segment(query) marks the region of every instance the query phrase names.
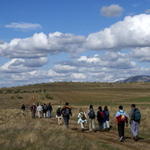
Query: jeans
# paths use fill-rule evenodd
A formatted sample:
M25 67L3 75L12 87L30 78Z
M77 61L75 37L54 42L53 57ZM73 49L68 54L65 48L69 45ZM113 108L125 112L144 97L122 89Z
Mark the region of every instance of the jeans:
M98 121L99 126L99 130L102 130L103 128L103 122Z
M139 123L133 120L131 122L131 132L133 137L134 137L138 136L139 132Z
M46 113L47 118L50 118L51 116L51 111L48 110Z
M124 132L125 126L125 122L120 122L122 123L118 123L118 131L119 137L124 137Z
M67 129L69 126L69 117L67 116L63 116L64 124Z
M110 128L109 121L105 121L103 124L103 129L109 129Z
M34 111L30 112L32 113L32 118L36 118L35 117L36 112Z

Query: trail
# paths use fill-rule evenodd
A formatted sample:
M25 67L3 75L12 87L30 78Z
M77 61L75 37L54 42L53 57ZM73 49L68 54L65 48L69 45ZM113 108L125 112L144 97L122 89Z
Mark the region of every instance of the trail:
M73 120L70 126L70 128L68 132L73 133L78 133L80 137L80 135L82 135L91 140L92 143L92 140L97 140L101 143L105 143L106 144L111 145L111 148L112 147L123 150L150 150L150 139L141 139L138 141L132 141L134 140L130 138L132 137L126 137L126 138L125 142L119 142L118 137L118 132L113 129L109 131L103 131L89 132L88 130L86 131L81 131L79 127L77 129L76 126L77 128L77 123L74 121ZM53 125L57 125L56 121L57 120L53 118L54 119L51 119L52 126Z
M150 150L150 139L142 139L136 142L132 140L132 139L128 137L125 141L126 142L119 142L118 139L118 135L116 130L112 129L109 131L104 132L100 131L95 132L83 131L85 132L80 131L80 129L75 120L71 119L70 126L71 127L67 130L66 128L66 132L67 132L70 134L76 134L85 138L90 139L87 141L92 141L90 142L96 141L96 142L110 146L112 149L117 150L119 149L124 150ZM7 119L7 116L5 116L5 119L2 117L0 120L3 120L0 124L0 127L4 126L3 127L11 122L15 122L15 120L19 120L27 124L29 120L33 122L33 124L37 124L39 121L42 122L43 122L42 125L45 123L48 123L51 128L55 129L58 127L56 118L44 119L46 118L39 119L37 118L33 120L31 117L30 112L27 113L26 116L23 116L19 111L15 113L14 113L12 109L11 112L12 113ZM63 126L58 126L63 130L61 131L65 131ZM42 126L43 131L44 130L44 126ZM11 111L9 110L8 110L9 112ZM37 130L37 128L34 129Z

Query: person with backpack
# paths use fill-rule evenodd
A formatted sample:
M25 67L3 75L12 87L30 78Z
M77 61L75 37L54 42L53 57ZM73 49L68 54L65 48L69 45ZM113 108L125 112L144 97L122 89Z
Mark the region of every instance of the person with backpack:
M51 116L52 112L53 109L51 104L50 102L47 106L47 117L50 118L51 118L52 114Z
M96 131L95 128L95 116L96 118L95 112L92 104L91 106L90 104L89 109L87 114L88 114L89 121L88 119L89 123L89 131Z
M46 118L47 109L47 105L45 103L42 108L43 108L43 117Z
M86 113L81 109L79 110L78 119L78 124L80 124L82 132L83 130L84 132L85 126L86 122L87 124L87 120Z
M66 102L64 107L62 108L61 113L63 117L65 127L68 128L69 128L69 124L70 116L72 116L72 112L70 106L69 108L69 104L70 103Z
M100 105L98 108L97 115L97 119L99 126L99 130L103 130L104 116L104 112L102 111L102 107Z
M107 106L105 106L103 111L104 115L104 121L103 119L104 123L103 121L103 127L105 130L109 130L110 129L109 118L109 111Z
M116 117L118 128L119 140L120 142L124 142L125 138L124 133L125 127L125 123L128 127L128 116L124 110L123 111L123 106L119 106L119 109L117 113L116 112Z
M62 119L61 106L58 106L58 109L56 111L56 116L58 123L58 125L61 125L62 123Z
M139 128L140 123L141 119L141 114L139 109L135 107L137 106L134 104L132 104L131 107L130 117L130 121L131 133L134 140L137 141L138 140Z
M35 104L33 103L31 107L30 108L32 116L32 118L35 118L36 114L36 110L37 108Z

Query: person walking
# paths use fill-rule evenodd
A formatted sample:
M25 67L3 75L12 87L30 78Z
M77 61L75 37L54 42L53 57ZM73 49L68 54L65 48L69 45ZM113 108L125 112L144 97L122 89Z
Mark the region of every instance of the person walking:
M135 107L137 106L134 104L132 104L131 107L131 111L129 115L130 115L130 121L131 133L134 140L137 141L138 140L139 128L140 123L141 119L141 114L139 109Z
M86 113L81 109L79 110L78 119L78 124L80 124L82 132L83 130L84 132L85 126L86 122L87 124L87 120Z
M116 116L118 128L119 140L120 142L124 142L125 138L124 134L125 128L125 123L128 127L128 116L124 110L123 111L123 106L119 106L119 110L117 111Z
M36 105L33 103L31 107L30 107L32 118L35 118L36 114Z
M102 111L102 107L100 105L98 108L97 115L97 119L99 126L99 130L103 130L104 116L104 112Z
M43 117L46 118L47 110L47 105L45 103L43 106Z
M42 116L43 110L42 105L38 104L37 108L37 112L38 118L42 118Z
M50 118L51 118L52 114L52 110L53 110L51 103L50 102L47 106L47 117Z
M62 123L62 119L61 106L58 106L58 109L56 111L56 116L58 124L59 125L63 124Z
M70 103L66 102L64 107L62 108L61 113L63 117L65 127L68 128L69 128L69 124L70 116L72 116L72 112L70 106L69 108L69 104Z
M104 119L103 122L104 120L103 125L104 130L109 130L110 129L109 118L109 111L107 106L105 106L103 111L104 115Z
M25 117L25 110L26 108L24 104L23 103L21 107L22 113Z
M89 121L88 119L89 123L89 131L96 131L95 128L95 116L96 118L95 112L92 104L91 106L90 104L89 109L87 114L88 114Z

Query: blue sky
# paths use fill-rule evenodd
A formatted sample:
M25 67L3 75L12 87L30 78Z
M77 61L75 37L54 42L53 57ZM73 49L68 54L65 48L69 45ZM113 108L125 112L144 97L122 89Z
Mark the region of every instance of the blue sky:
M150 0L43 0L1 0L0 11L1 20L0 25L0 86L10 86L44 82L59 81L90 81L111 82L134 75L145 74L150 74L149 63L150 59L149 48L149 43L150 29L148 29L150 17Z

